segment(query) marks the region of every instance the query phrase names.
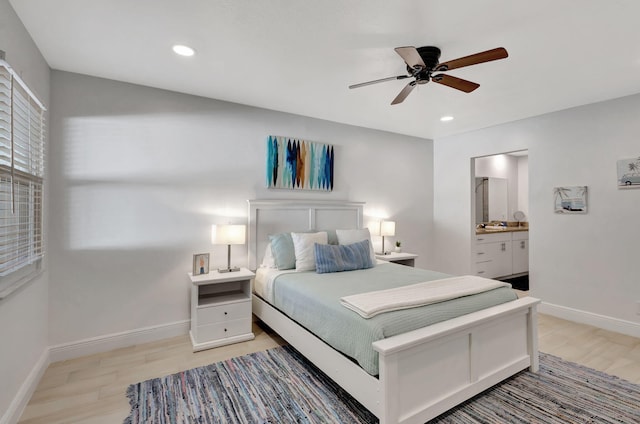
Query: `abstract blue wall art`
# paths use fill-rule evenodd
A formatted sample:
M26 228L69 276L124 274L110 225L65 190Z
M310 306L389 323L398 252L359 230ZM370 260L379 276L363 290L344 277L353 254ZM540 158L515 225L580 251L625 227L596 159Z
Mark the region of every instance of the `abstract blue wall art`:
M267 136L267 153L266 174L267 188L273 188L332 191L334 180L334 149L332 145L279 136Z

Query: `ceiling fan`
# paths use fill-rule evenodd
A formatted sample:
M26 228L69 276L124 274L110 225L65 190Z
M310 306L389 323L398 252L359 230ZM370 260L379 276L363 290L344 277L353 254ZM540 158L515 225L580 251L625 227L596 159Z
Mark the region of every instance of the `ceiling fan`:
M352 89L387 81L413 78L415 79L407 84L391 103L391 105L403 102L417 84L425 84L431 81L468 93L477 89L480 85L476 83L449 75L440 73L433 75L433 73L442 72L486 62L502 59L508 57L507 50L501 47L456 59L441 63L439 61L441 52L439 48L432 46L418 47L408 46L395 48L396 52L402 57L406 65L408 75L394 76L348 86Z

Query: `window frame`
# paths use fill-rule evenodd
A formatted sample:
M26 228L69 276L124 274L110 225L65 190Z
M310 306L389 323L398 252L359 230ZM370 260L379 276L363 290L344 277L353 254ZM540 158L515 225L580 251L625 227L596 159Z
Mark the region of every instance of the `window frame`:
M0 57L0 301L28 282L38 277L43 272L44 242L44 225L45 153L46 108L31 91L9 64Z

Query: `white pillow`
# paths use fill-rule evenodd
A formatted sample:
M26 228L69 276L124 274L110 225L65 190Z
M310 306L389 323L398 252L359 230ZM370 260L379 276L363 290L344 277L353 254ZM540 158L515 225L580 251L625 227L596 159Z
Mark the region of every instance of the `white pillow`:
M271 247L271 243L268 243L266 247L264 257L263 255L263 260L261 264L261 267L266 268L277 268L274 257L273 256Z
M374 249L373 244L371 240L370 232L368 228L361 228L363 229L336 230L339 245L346 245L359 242L365 240L369 240L369 245L371 257L371 261L374 265L377 263Z
M316 269L315 254L315 243L322 244L328 244L328 236L327 232L318 232L316 233L291 233L294 246L296 261L296 271L310 271Z

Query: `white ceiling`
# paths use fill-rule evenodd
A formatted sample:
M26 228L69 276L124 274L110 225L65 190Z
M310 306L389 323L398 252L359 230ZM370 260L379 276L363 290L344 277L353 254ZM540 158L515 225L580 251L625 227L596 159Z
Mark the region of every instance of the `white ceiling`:
M52 68L134 83L339 122L427 138L434 138L640 92L640 0L623 0L287 0L9 0ZM353 90L346 88L351 84L405 73L404 61L393 51L394 47L434 45L442 50L441 62L498 47L506 47L510 58L451 71L448 74L480 83L480 88L468 94L434 83L418 86L402 105L389 105L408 81L392 81ZM177 43L190 45L198 52L190 58L176 56L170 48ZM454 115L454 121L443 123L438 120L442 115Z

